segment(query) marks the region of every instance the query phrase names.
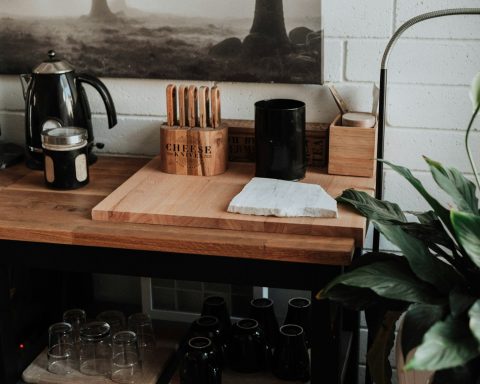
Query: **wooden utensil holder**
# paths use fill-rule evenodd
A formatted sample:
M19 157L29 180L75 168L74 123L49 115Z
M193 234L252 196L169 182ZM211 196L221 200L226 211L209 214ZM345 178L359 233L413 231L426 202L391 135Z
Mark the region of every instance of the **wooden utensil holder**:
M378 119L373 128L350 127L342 126L342 116L339 114L331 124L329 130L329 143L328 174L368 177L373 177L376 169L376 146L378 126Z
M228 126L223 124L218 128L195 128L162 125L160 128L160 139L161 171L171 174L203 176L212 176L224 173L227 168L228 160Z

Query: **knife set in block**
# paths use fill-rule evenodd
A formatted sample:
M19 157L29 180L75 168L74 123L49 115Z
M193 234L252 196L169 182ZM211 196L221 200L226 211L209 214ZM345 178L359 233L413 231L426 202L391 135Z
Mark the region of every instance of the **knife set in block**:
M228 127L221 122L220 92L216 86L211 88L204 86L198 88L193 85L188 86L180 85L177 90L176 85L168 85L166 90L167 110L167 122L160 127L161 160L161 170L166 173L183 175L210 176L221 174L226 171L228 159Z

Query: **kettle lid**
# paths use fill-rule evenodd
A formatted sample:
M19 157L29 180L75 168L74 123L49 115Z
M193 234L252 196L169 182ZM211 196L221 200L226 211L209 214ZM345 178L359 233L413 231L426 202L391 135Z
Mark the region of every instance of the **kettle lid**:
M48 53L49 59L41 63L33 69L33 74L61 74L74 71L73 66L66 61L60 60L55 58L56 54L54 50L50 50Z

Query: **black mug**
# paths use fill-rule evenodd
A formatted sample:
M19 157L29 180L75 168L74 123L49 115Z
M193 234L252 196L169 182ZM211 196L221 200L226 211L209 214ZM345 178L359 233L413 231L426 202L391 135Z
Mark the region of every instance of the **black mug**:
M192 323L189 334L190 338L197 337L204 337L208 338L212 341L214 349L217 355L220 364L223 365L225 355L227 346L226 344L227 340L227 336L223 332L218 319L213 316L201 316Z
M303 328L305 336L305 340L308 348L310 345L311 323L311 302L308 298L297 297L291 298L288 302L288 307L287 314L285 319L284 324L295 324L300 326Z
M238 372L248 373L259 372L265 368L267 349L265 338L263 333L259 327L258 322L253 319L242 319L233 325L231 339L228 349L228 358L231 369Z
M210 339L203 337L194 337L188 341L187 351L182 360L180 368L180 384L221 384L222 378L222 372L213 348L213 345Z
M272 99L255 102L255 137L256 159L256 176L261 177L288 180L299 180L305 177L307 163L306 156L305 113L305 103L297 100L283 99Z
M231 321L230 316L226 302L224 298L220 296L211 296L204 299L201 315L204 316L214 316L219 320L221 331L226 337L229 337L231 326Z
M263 331L265 335L267 346L271 349L273 349L277 343L279 327L277 319L275 315L274 306L273 300L266 298L259 298L251 300L250 305L250 317L258 321L260 327Z
M300 381L305 382L310 379L310 361L302 327L292 324L288 324L280 327L279 337L279 341L274 352L273 365L273 372L275 376L283 380Z

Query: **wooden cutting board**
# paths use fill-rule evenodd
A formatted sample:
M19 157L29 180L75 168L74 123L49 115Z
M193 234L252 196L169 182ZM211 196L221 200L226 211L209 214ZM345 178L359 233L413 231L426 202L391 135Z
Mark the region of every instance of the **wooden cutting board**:
M155 224L250 231L273 232L277 233L347 237L355 239L357 246L363 245L365 225L365 219L346 207L339 206L339 218L311 218L307 217L289 218L268 217L236 214L227 212L227 207L232 198L241 191L254 175L254 164L246 163L230 163L227 171L222 175L206 177L167 174L160 171L160 156L153 159L96 206L92 210L92 220ZM324 171L314 170L308 172L303 182L320 184L331 196L336 197L345 189L354 187L373 194L374 182L373 178L363 178L327 175Z

